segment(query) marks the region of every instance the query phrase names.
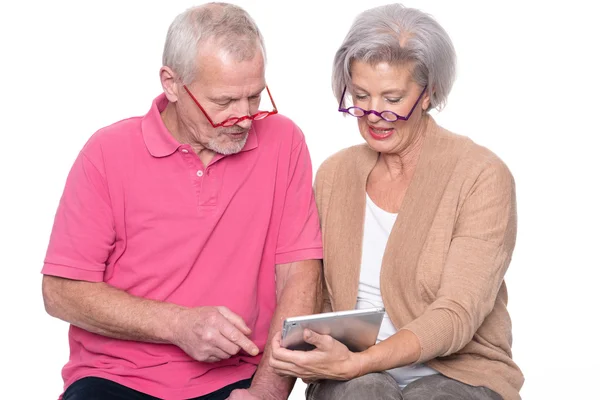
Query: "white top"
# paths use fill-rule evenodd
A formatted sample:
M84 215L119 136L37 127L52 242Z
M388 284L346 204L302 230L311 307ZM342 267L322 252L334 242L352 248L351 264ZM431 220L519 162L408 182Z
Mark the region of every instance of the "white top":
M355 309L360 309L384 306L380 290L380 273L383 257L389 237L398 214L390 213L378 207L367 195L361 265L357 304ZM386 371L392 375L401 387L405 386L419 378L439 373L437 371L422 364L414 365L396 368ZM388 338L397 332L386 311L384 316L378 336L377 343Z

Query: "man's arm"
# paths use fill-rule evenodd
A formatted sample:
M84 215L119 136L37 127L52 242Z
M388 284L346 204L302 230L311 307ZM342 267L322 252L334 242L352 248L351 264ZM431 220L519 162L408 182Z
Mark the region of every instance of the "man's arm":
M243 349L250 354L258 354L258 347L247 338L250 332L243 319L224 307L209 307L187 308L173 304L136 297L102 282L79 281L45 275L43 279L42 289L45 306L49 314L90 332L119 339L174 344L198 361L213 362L229 358Z
M284 319L291 316L306 315L320 312L322 305L322 260L306 260L276 266L277 300L278 304L272 320L267 343L263 357L253 380L250 392L261 399L287 399L294 386L295 378L278 376L269 365L268 361L271 355L271 340L274 334L281 331Z
M207 307L189 308L136 297L102 282L107 260L114 249L117 237L108 180L106 176L101 136L94 135L79 154L69 173L56 215L43 270L44 275L42 287L45 306L49 314L90 332L114 338L149 342L172 343L198 361L213 362L230 357L242 348L250 354L258 354L258 349L246 336L251 332L242 320L224 307Z

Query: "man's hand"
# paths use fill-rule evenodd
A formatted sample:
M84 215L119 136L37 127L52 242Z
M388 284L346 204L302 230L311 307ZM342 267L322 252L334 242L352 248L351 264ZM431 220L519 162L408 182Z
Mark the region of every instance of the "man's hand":
M278 398L272 394L267 392L261 391L253 387L248 388L250 389L237 389L231 392L231 393L227 400L278 400Z
M176 345L197 361L206 362L216 362L227 359L243 350L252 356L258 355L259 348L246 336L252 333L241 317L237 315L225 307L219 307L204 307L185 309L180 310L174 326L172 343Z
M247 389L237 389L233 391L232 391L230 395L227 400L263 400L263 398L253 394Z

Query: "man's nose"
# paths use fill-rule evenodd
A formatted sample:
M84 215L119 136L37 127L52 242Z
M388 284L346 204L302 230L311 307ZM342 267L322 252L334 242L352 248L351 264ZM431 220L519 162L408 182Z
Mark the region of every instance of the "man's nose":
M239 117L246 116L250 116L250 105L248 99L241 99L237 101L236 101L234 105L234 109L232 111L234 112L234 116Z
M252 124L252 120L250 119L244 119L243 121L239 121L236 125L237 126L244 129L248 129L250 128Z

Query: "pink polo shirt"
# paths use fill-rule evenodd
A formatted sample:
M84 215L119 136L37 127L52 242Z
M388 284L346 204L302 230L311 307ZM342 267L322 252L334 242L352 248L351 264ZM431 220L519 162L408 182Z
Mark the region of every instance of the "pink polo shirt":
M279 114L253 123L245 148L233 156L216 156L206 168L190 146L178 143L166 129L159 114L169 103L162 94L156 99L147 115L118 122L95 133L81 151L69 174L56 216L42 273L72 279L107 283L133 295L191 307L224 305L242 317L253 332L251 338L263 351L276 302L274 265L309 259L322 259L322 248L318 217L313 197L311 162L303 134L293 122ZM70 357L62 372L65 388L82 377L91 376L105 378L162 399L186 399L209 393L229 384L252 376L261 357L239 356L217 363L198 363L176 346L111 339L70 325L69 335Z

